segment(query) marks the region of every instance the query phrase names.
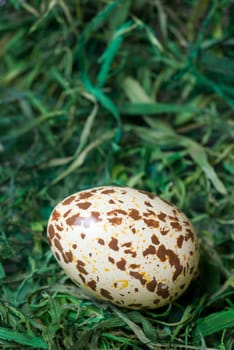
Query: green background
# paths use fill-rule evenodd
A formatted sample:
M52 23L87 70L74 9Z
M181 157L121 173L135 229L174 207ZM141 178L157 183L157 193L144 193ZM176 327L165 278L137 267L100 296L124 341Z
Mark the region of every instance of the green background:
M93 1L87 0L9 1L0 4L0 256L0 349L118 349L123 350L138 349L234 349L234 274L233 270L234 250L233 214L234 210L234 113L234 1L213 1L107 0ZM201 247L200 274L184 295L171 305L152 311L129 311L89 300L63 273L50 252L46 236L47 221L53 207L66 196L72 193L95 186L112 184L133 187L156 193L182 209L191 220L197 232Z

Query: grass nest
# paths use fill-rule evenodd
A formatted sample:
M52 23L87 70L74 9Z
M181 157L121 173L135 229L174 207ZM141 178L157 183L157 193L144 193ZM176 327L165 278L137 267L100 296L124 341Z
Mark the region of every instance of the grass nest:
M0 349L74 349L127 350L156 349L209 349L232 350L234 345L234 273L233 269L234 251L233 213L234 209L234 141L233 109L234 105L234 3L227 0L202 1L120 0L75 0L31 1L9 0L0 2L0 74L1 78L0 93L1 114L0 123L0 203ZM63 273L50 252L46 236L47 220L55 204L71 193L99 185L113 185L128 186L152 192L173 203L185 212L195 226L201 245L200 274L184 295L167 307L142 312L122 309L88 299Z

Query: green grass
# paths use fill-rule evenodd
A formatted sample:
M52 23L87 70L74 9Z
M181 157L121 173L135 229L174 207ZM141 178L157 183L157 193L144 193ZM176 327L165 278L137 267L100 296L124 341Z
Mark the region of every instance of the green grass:
M0 8L0 158L0 349L11 349L91 350L192 349L210 349L231 350L234 346L234 234L233 228L234 196L234 7L233 2L227 0L199 1L87 0L22 1L8 0ZM167 307L150 311L129 311L89 300L63 273L50 252L46 236L46 227L49 214L56 203L69 194L94 186L111 184L129 186L154 192L181 208L192 221L197 231L201 245L200 274L183 296Z

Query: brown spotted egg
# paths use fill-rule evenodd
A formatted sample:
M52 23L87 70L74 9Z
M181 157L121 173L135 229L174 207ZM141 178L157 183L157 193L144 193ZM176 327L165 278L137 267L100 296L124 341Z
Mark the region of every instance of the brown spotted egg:
M180 296L186 289L197 271L199 259L198 241L190 222L182 212L171 204L153 194L132 188L108 186L94 188L73 194L58 204L51 214L48 225L48 237L52 251L58 262L70 278L90 296L124 307L135 309L148 308L157 308L169 303Z

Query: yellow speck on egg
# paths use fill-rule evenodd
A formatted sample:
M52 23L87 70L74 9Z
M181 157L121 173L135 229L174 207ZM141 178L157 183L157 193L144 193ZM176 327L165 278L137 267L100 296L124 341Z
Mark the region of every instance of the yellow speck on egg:
M112 285L116 285L118 289L124 289L128 287L128 281L126 280L118 280Z

